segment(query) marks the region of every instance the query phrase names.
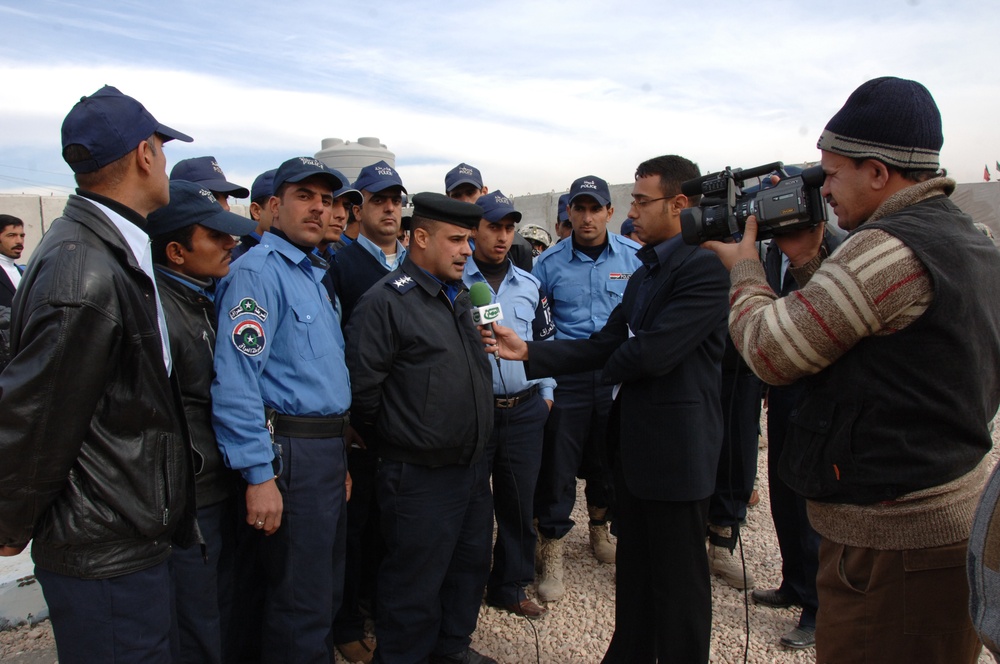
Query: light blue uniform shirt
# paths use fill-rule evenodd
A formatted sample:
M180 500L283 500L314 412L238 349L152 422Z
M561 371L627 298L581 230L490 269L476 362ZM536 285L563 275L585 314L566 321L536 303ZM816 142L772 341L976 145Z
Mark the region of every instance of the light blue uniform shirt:
M622 235L608 233L608 245L595 262L585 254L574 249L570 238L541 253L531 273L540 281L542 293L548 298L555 322L557 339L585 339L604 326L612 310L620 303L629 278L642 264L635 254L641 246Z
M493 301L500 304L503 315L502 324L515 330L519 337L527 341L533 340L533 325L540 298L539 283L532 275L511 264L507 273L500 285L499 292L495 292L480 271L475 261L470 258L464 268L463 281L468 287L477 282L485 282L493 294ZM501 360L499 370L495 362L491 362L493 374L493 391L495 396L512 395L524 391L537 384L542 398L551 401L556 383L553 378L534 380L526 379L523 362Z
M267 232L259 244L233 264L229 275L221 280L216 289L216 306L219 318L215 357L216 377L212 385L213 423L220 448L229 467L239 470L250 484L259 484L274 477L271 461L274 457L270 435L265 425L264 405L271 407L281 414L300 416L336 416L347 412L351 404L351 390L344 354L344 341L340 325L321 280L325 271L313 265L308 255L280 237Z
M396 259L394 264L389 264L385 253L381 248L372 241L360 233L356 241L369 253L385 268L391 272L401 265L406 255L406 250L398 240L396 240Z

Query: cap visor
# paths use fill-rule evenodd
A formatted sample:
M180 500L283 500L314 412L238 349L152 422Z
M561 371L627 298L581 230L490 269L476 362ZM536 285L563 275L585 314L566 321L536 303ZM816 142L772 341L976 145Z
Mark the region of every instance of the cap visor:
M346 196L356 205L363 205L363 195L357 189L345 188L346 189L341 189L334 192L334 199L342 196Z
M209 218L198 222L205 227L235 236L241 236L246 235L256 229L257 223L252 220L232 212L227 211L220 209L220 211Z
M397 182L393 182L377 182L370 185L365 185L364 189L372 193L380 192L391 187L399 187L404 193L408 193L405 187L401 184Z
M222 193L239 198L248 198L250 194L249 190L236 184L227 181L223 179L215 180L204 180L197 183L213 192Z
M483 188L483 184L474 179L466 177L467 178L462 178L453 183L448 190L449 193L456 188L464 184L471 184L477 188L481 190Z
M582 196L586 196L592 198L604 207L610 204L610 200L605 199L604 197L596 193L588 192L581 192L572 197L567 203L567 205L571 205L576 199Z
M167 140L179 140L183 142L193 142L193 138L183 133L164 125L160 124L156 127L155 132L163 137Z

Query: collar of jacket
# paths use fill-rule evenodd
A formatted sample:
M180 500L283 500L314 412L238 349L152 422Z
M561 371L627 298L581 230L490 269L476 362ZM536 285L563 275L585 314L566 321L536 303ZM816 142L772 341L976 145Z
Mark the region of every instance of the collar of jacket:
M128 221L141 229L145 232L147 228L147 221L145 217L120 202L93 192L77 188L77 194L82 197L89 199L99 203L111 209L116 212Z
M461 280L446 283L432 276L413 261L408 253L400 269L409 276L424 290L431 296L435 297L445 289L449 285L454 285L458 287L458 294L467 289Z

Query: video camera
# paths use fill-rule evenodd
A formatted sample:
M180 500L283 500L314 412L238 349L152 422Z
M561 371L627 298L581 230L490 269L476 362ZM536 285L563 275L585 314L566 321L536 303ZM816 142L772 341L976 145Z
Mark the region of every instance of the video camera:
M766 239L799 229L814 226L828 219L825 202L820 192L825 176L821 166L814 166L792 176L786 171L781 161L746 170L727 168L722 171L684 182L680 188L686 196L703 195L699 207L683 209L681 213L681 231L684 242L690 245L697 245L709 240L741 239L748 216L755 215L758 226L757 239ZM782 178L777 184L769 187L769 182L743 190L744 180L774 174Z

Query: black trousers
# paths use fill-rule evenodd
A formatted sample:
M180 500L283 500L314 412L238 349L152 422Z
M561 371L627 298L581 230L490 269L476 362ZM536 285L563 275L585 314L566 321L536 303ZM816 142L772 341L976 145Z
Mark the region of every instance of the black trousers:
M782 580L780 589L782 593L798 600L803 607L799 622L800 626L815 627L818 602L816 583L820 537L809 523L805 499L794 492L780 478L778 473L779 461L787 432L790 413L797 405L802 389L795 385L769 388L768 405L768 443L767 458L769 478L769 494L771 513L782 558Z
M723 445L717 469L716 489L711 499L709 513L709 522L713 525L725 527L735 526L745 519L747 506L756 478L758 450L758 431L761 403L761 380L749 371L724 372L722 376L722 403L724 426Z
M712 602L708 560L704 541L709 499L684 502L645 500L636 497L628 490L620 469L615 470L617 505L616 518L618 530L615 630L603 662L607 664L646 664L679 662L695 664L708 661L712 618Z

